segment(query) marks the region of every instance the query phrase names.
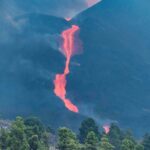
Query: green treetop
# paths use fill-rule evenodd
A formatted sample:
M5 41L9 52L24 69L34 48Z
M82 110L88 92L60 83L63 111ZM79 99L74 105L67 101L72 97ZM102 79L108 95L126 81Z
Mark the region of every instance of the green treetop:
M8 144L7 148L13 150L29 150L29 145L27 141L27 138L25 132L25 127L24 123L23 118L19 117L17 117L15 121L12 124L9 134L8 140Z
M110 131L108 135L109 140L111 144L115 146L115 150L120 150L121 143L123 138L123 134L119 127L115 124L111 124Z
M110 143L108 138L107 135L103 135L103 137L101 139L100 146L99 150L114 150L114 146L111 144Z
M85 120L81 123L81 127L79 129L79 138L82 144L83 143L84 143L87 136L90 131L93 131L97 137L98 138L100 138L100 134L98 130L98 127L93 119L89 118Z
M77 140L76 136L70 129L63 127L64 128L60 128L58 131L58 146L59 150L79 150L79 144Z
M136 150L136 145L131 139L127 138L125 138L122 142L121 146L121 150Z
M144 150L144 146L140 144L137 144L135 148L137 150Z
M94 132L92 131L91 130L88 134L86 139L85 140L85 144L86 150L97 150L98 144L98 139Z

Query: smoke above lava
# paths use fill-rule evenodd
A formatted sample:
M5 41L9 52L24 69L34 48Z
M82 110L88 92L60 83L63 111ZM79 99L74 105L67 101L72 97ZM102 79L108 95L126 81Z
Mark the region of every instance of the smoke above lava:
M0 8L1 12L0 17L4 17L9 15L13 16L13 17L22 15L26 13L39 13L51 15L61 17L72 17L84 10L88 8L99 2L101 0L72 0L74 1L68 0L58 0L60 1L52 0L41 0L37 1L31 0L26 0L26 2L18 0L1 0L0 3Z
M87 6L90 7L101 1L102 0L87 0L86 3L87 1Z

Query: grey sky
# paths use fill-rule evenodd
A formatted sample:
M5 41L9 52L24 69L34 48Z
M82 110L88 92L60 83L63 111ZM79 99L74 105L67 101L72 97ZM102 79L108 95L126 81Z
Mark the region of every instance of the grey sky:
M85 9L99 1L101 0L25 0L27 1L21 0L1 0L0 2L0 6L1 16L9 15L18 16L16 15L21 15L25 13L42 13L56 16L67 17L71 17L80 12L80 11Z

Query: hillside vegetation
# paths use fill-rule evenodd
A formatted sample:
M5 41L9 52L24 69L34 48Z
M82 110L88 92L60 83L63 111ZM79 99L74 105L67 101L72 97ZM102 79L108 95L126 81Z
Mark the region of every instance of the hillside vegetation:
M12 120L11 125L7 126L1 126L0 135L0 150L57 150L112 150L150 150L150 134L145 134L144 138L143 139L139 141L134 138L130 131L124 131L119 128L116 124L111 124L109 133L105 135L105 132L101 132L96 123L93 119L89 118L86 119L82 122L78 133L74 133L71 129L64 127L59 128L56 132L54 131L49 127L47 127L38 120L38 118L32 117L23 119L22 117L17 117L13 122Z

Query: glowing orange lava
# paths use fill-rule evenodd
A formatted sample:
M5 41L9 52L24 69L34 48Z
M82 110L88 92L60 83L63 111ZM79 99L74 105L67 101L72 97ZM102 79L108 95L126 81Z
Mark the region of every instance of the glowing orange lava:
M63 42L62 48L63 50L63 54L64 54L66 58L66 62L64 72L63 74L57 74L54 81L55 89L54 87L54 92L56 95L57 96L64 102L66 108L71 111L77 113L79 112L78 107L72 103L69 99L66 98L66 86L67 82L66 77L69 73L69 66L72 55L73 57L74 51L74 37L75 33L79 30L79 27L75 25L72 26L72 27L62 32L62 34L61 34L64 41Z
M69 21L73 18L68 17L65 18L66 21Z
M106 134L108 134L110 131L110 126L108 125L104 125L103 128Z

